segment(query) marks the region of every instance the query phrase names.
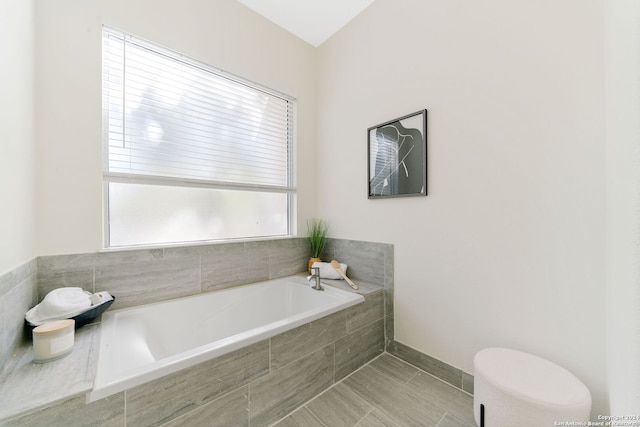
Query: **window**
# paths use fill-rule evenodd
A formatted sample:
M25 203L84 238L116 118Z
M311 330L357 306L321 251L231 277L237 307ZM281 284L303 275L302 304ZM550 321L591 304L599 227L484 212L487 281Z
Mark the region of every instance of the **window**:
M164 48L121 32L106 28L103 32L103 120L104 146L103 167L106 227L105 238L107 247L114 247L284 235L290 234L290 220L294 195L292 153L295 117L295 101L286 96L256 85Z

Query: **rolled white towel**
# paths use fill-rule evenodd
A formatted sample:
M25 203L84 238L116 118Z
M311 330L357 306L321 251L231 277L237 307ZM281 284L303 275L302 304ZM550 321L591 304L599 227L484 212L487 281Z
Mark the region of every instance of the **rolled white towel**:
M25 315L26 320L33 325L39 325L47 321L71 318L85 311L91 307L91 293L85 291L78 287L64 287L50 291L45 297L42 302L31 309Z
M96 306L112 300L113 298L109 292L105 291L95 293L90 297L92 306Z
M324 262L314 262L312 267L320 267L320 278L331 279L337 279L344 280L342 276L330 263ZM340 263L340 267L343 273L346 274L347 268L347 264Z

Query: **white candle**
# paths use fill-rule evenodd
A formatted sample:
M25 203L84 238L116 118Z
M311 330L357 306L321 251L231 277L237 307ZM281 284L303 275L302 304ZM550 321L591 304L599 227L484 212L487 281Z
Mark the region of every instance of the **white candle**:
M59 359L65 356L72 352L74 341L74 333L75 321L71 319L48 322L33 329L33 363L44 363Z

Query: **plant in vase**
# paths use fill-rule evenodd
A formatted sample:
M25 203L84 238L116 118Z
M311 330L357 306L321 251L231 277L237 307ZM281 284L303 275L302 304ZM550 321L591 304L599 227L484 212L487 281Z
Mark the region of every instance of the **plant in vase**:
M311 274L311 267L313 263L321 261L320 257L326 244L326 238L328 229L328 225L324 220L318 219L309 219L307 222L308 236L308 240L310 248L310 255L311 257L308 262L308 273Z

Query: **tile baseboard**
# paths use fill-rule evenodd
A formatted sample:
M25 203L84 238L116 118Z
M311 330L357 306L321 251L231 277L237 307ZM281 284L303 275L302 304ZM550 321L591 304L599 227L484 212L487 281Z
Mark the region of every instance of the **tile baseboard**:
M474 376L448 364L394 340L387 347L387 352L455 387L467 393L473 395L474 387Z

